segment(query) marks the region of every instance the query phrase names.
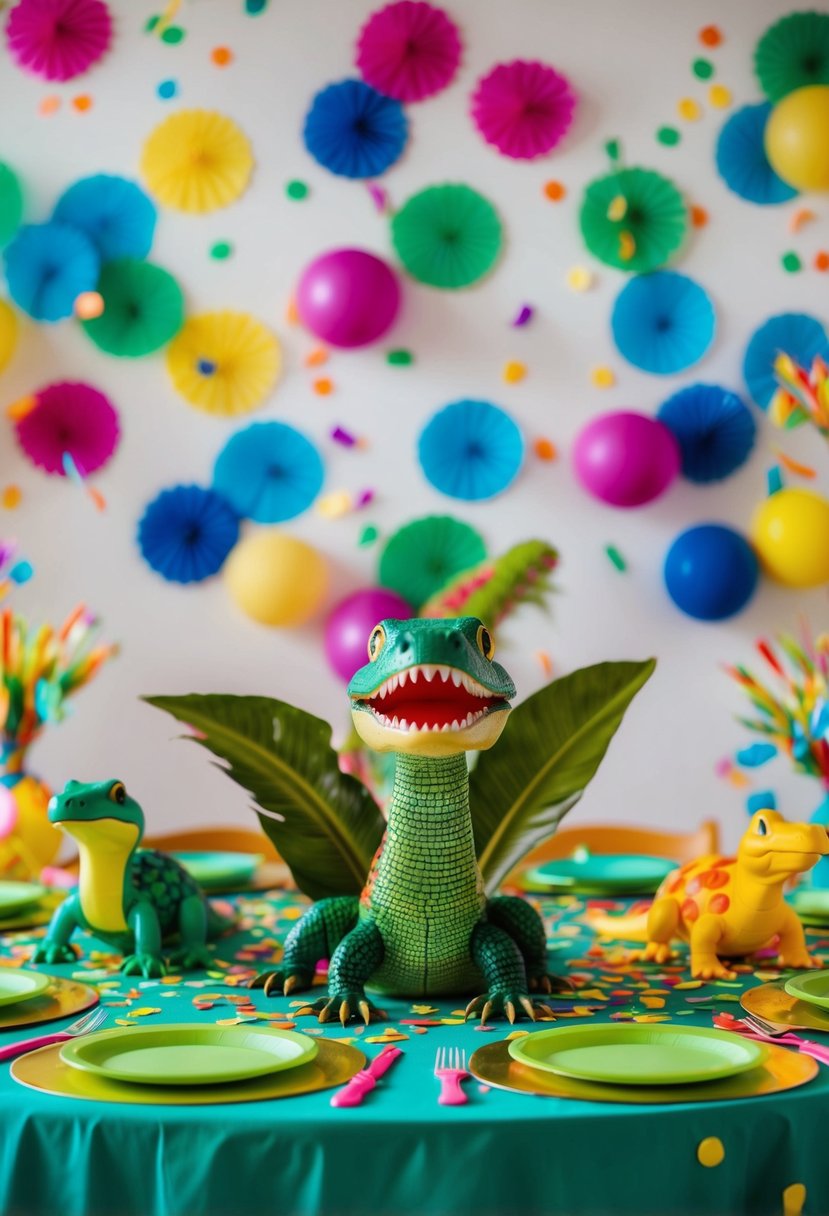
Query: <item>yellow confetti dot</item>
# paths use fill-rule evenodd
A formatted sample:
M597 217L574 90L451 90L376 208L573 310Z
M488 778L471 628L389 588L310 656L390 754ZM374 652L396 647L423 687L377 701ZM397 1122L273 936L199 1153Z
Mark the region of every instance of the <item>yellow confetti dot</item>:
M19 505L22 499L22 492L19 486L15 485L10 485L5 487L2 493L2 505L4 509L13 510Z
M347 490L333 492L319 499L315 509L317 514L329 519L341 518L352 510L352 498Z
M162 1012L161 1008L155 1007L141 1007L130 1011L128 1017L133 1018L147 1016L160 1013Z
M569 270L566 277L567 285L571 290L579 292L587 290L593 285L594 277L591 271L585 267L581 266L576 266Z
M606 366L598 366L591 370L590 376L592 384L596 387L601 388L608 388L613 386L616 382L616 378L612 369Z
M526 377L527 371L526 365L518 361L508 361L503 368L503 378L506 383L516 383L522 380Z
M802 1210L806 1200L807 1194L806 1187L801 1183L794 1183L785 1188L782 1195L783 1201L783 1216L801 1216Z
M607 210L607 218L612 221L619 221L626 215L628 206L627 199L622 195L617 195L611 201Z
M461 1025L465 1024L465 1018L461 1017L455 1018L444 1018L440 1019L442 1025Z
M711 105L717 108L726 108L730 106L733 99L731 91L725 86L719 84L715 84L710 87L708 94L709 100Z
M506 1041L511 1041L526 1036L530 1033L526 1030L515 1030L506 1035Z
M721 1164L725 1156L724 1146L718 1137L707 1137L700 1142L697 1149L697 1158L701 1165L708 1167L715 1167Z
M622 261L630 261L636 253L636 243L632 233L626 230L619 233L619 256Z
M702 108L697 101L691 98L683 98L678 103L677 108L679 115L687 121L698 121L702 116Z
M703 980L695 980L683 981L673 987L675 991L695 989L703 986Z
M670 1016L663 1014L648 1014L644 1015L636 1015L633 1019L636 1023L649 1024L670 1021Z
M415 1004L410 1007L412 1012L418 1015L426 1015L439 1012L438 1008L430 1005L419 1004Z
M664 1008L665 1003L664 998L649 996L642 996L641 1000L643 1005L647 1008L652 1009L659 1009Z

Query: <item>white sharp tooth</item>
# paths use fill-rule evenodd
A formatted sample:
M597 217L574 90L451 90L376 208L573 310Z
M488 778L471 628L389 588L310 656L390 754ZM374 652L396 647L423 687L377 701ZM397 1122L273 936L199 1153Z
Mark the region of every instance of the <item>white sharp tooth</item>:
M452 682L455 687L460 687L462 682L462 673L454 668L451 672L451 676Z
M448 681L450 677L449 668L444 666L439 666L437 669L439 675L441 679L444 683Z
M419 728L416 722L411 722L408 727L409 733L418 733Z
M380 699L384 699L386 695L386 685L384 684L379 691L379 695Z
M398 686L402 687L406 684L408 673L405 669L399 673L398 680Z
M409 677L410 683L415 684L418 679L418 667L414 667L409 670Z
M399 722L399 729L404 732L409 731L409 723L405 718L401 718Z
M462 682L465 689L474 695L475 687L475 682L467 675L463 672L462 677Z
M421 669L424 677L427 682L431 682L436 674L436 668L431 665L424 665Z
M451 730L460 730L460 725L457 719L454 719L451 725Z
M399 724L397 716L394 716L392 720L391 725L392 729L397 729Z
M448 723L446 723L440 728L440 732L443 733L447 732L451 729Z

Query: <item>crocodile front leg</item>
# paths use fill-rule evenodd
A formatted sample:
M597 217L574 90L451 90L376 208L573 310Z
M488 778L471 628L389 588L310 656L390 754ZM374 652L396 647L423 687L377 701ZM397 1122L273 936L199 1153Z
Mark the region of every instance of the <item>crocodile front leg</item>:
M343 896L320 900L309 909L291 930L285 940L283 957L278 968L259 973L251 983L252 988L263 988L266 996L289 993L311 986L317 964L321 959L331 959L339 943L358 921L359 903L357 896Z
M51 965L76 961L77 956L75 951L69 943L74 930L83 926L79 896L75 894L68 897L57 909L53 915L45 938L36 948L32 958L33 963L45 963Z
M481 921L474 928L470 945L472 958L483 974L488 988L488 993L475 997L468 1005L464 1014L467 1018L480 1014L482 1025L491 1014L504 1014L511 1023L524 1012L531 1020L535 1020L537 1007L544 1012L550 1012L546 1005L534 1005L528 994L527 976L521 951L509 933L489 921Z
M320 1022L325 1022L337 1015L344 1026L351 1016L359 1013L366 1025L372 1020L386 1020L387 1015L372 1004L365 995L364 986L383 961L385 947L381 933L374 922L368 919L360 922L344 937L333 954L329 969L328 997L321 998L306 1008L316 1011Z
M487 900L486 911L487 920L508 933L518 947L523 958L530 990L546 993L573 988L568 979L550 975L547 968L546 935L542 919L533 907L524 899L512 896L498 896Z
M134 936L134 953L124 956L120 968L125 975L140 974L147 978L163 977L166 973L166 967L162 955L162 936L157 913L153 904L147 899L139 899L130 910L127 917L127 922Z

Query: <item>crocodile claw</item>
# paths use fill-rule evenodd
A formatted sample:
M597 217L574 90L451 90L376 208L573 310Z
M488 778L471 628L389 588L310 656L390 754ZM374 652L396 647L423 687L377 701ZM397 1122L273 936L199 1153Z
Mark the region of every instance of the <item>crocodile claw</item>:
M281 968L276 970L261 972L249 984L249 988L263 988L265 996L288 995L295 990L311 986L313 974L299 970Z
M465 1011L465 1020L479 1016L481 1025L485 1025L490 1015L505 1016L511 1024L525 1015L534 1022L538 1013L550 1016L551 1010L544 1004L534 1001L525 993L517 992L495 992L475 997L468 1004Z
M346 1026L350 1019L359 1016L367 1026L373 1021L388 1021L388 1015L369 1000L362 991L347 991L333 996L323 997L299 1009L297 1015L316 1013L320 1023L325 1023L337 1017L342 1025Z

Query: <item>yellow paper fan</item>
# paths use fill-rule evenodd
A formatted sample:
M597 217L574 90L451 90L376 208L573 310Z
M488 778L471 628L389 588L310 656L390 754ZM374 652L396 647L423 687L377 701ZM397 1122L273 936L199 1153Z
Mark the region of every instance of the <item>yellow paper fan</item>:
M280 348L277 339L263 324L248 314L227 310L193 317L188 320L167 349L167 365L175 389L191 404L210 413L228 415L250 412L262 403L275 383L281 362Z
M237 199L247 187L254 164L250 143L236 123L226 116L214 111L194 109L180 111L159 124L145 141L141 162L141 173L149 190L162 205L190 213L206 213L228 205Z
M0 300L0 372L2 372L10 361L16 347L18 327L16 314L9 304L4 300Z

